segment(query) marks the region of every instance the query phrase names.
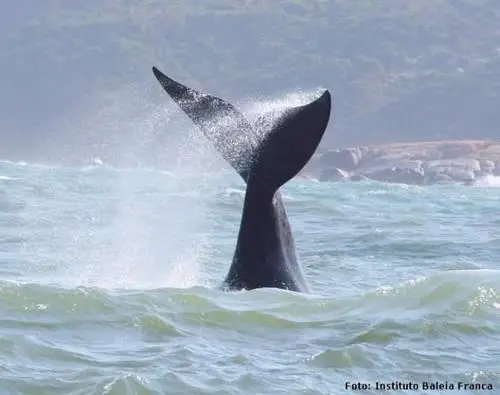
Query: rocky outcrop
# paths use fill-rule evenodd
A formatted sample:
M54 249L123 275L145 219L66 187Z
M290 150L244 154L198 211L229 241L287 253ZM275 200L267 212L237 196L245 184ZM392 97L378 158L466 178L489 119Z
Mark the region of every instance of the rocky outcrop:
M305 171L308 176L316 178L321 181L360 180L366 179L386 182L419 185L425 185L443 183L456 183L473 184L475 180L493 175L500 176L500 142L486 141L438 141L434 142L425 142L339 149L326 151L315 156Z
M325 168L327 169L322 169L318 177L319 182L320 181L338 181L345 180L349 179L349 174L347 171L337 168L329 169L331 168Z
M411 168L400 166L394 166L390 167L380 167L372 171L366 172L362 174L365 178L378 181L385 182L399 183L421 185L423 184L425 179L424 174L422 168Z
M360 149L356 148L349 148L345 149L338 149L325 152L319 159L319 166L324 169L331 168L335 168L342 169L347 171L351 171L355 169L358 165L363 155Z

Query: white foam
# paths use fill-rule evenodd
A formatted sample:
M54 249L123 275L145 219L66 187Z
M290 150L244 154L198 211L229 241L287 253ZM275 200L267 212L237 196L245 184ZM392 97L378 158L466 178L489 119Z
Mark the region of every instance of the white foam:
M476 179L473 185L473 186L478 187L500 187L500 176L488 175L487 176L480 178Z

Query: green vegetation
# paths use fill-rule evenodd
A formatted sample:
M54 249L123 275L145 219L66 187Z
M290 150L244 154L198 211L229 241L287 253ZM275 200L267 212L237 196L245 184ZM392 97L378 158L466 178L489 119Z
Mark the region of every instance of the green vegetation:
M2 73L1 111L3 127L23 133L34 128L41 131L50 117L75 106L84 95L132 81L151 84L150 66L155 63L173 77L232 99L248 95L263 95L300 88L328 87L335 96L335 133L330 133L326 144L351 145L413 140L500 137L497 106L500 102L500 2L493 0L422 0L416 1L376 0L245 0L240 1L218 0L151 0L61 1L39 2L32 0L10 4L2 14L0 66Z

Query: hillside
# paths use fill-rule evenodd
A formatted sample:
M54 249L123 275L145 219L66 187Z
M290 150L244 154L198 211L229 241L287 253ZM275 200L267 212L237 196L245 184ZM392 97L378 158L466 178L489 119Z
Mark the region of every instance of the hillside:
M119 124L145 117L152 104L168 103L152 79L150 68L154 63L179 80L234 100L252 96L275 95L297 89L309 90L319 86L330 88L335 97L335 121L324 142L325 146L345 146L439 139L498 139L500 91L500 3L492 0L422 0L418 2L350 0L323 1L263 0L230 1L156 0L137 2L122 0L64 2L27 0L6 5L0 19L0 75L1 81L0 104L1 155L44 155L50 145L56 157L61 147L89 155L96 145L109 145L135 130L100 126L112 123L118 107L124 107ZM111 103L116 108L114 113L107 110L91 123L88 117ZM125 95L135 96L132 102Z

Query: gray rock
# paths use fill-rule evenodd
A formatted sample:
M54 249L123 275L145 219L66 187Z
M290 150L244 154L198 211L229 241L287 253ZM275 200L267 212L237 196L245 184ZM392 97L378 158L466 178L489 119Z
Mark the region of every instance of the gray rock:
M452 159L465 156L470 154L474 152L474 148L470 144L458 143L444 143L437 146L436 148L440 153L440 157L444 160L448 159Z
M402 168L417 169L422 167L422 161L409 159L401 155L383 155L385 156L374 157L369 159L363 160L359 169L357 170L365 170L372 169L376 167L397 167Z
M437 169L458 169L470 171L475 172L480 171L481 168L478 160L469 158L457 158L452 160L434 160L428 161L423 163L424 170Z
M491 159L495 158L495 160L500 157L500 142L495 142L497 143L493 143L489 144L485 150L484 154L486 155Z
M494 172L495 168L495 164L493 161L487 160L480 160L479 163L480 167L480 171L479 174L490 174Z
M437 141L405 144L393 144L377 146L328 150L317 154L313 159L307 172L313 174L321 180L342 180L347 178L353 180L371 179L386 182L421 184L450 183L454 182L471 184L476 180L492 174L500 175L500 143L476 141Z
M424 184L428 185L437 184L441 184L452 183L453 181L449 175L445 173L442 173L438 171L430 170L432 171L426 171L424 175Z
M323 169L318 177L319 181L338 181L347 180L349 177L349 173L343 170L338 168L333 168L335 169Z
M452 182L470 182L475 179L475 175L473 171L462 168L446 167L436 167L425 170L425 184L447 183Z
M472 181L475 180L476 177L474 172L469 170L468 170L449 169L451 170L446 173L455 181L460 182Z
M340 149L329 151L323 154L318 161L319 166L325 169L330 168L344 169L348 171L354 170L358 165L362 157L362 153L360 149L354 148L350 148L346 149Z
M383 168L375 169L370 172L364 172L363 175L370 179L383 182L408 184L415 185L422 185L424 182L424 171L420 168L389 167L387 168Z
M362 181L367 180L369 179L365 176L361 174L354 174L349 177L350 182L351 181Z
M448 182L448 178L453 182L466 182L473 181L481 171L481 167L478 160L469 158L458 158L451 160L436 160L424 162L423 166L425 171L426 179L426 183L439 183Z
M368 173L380 170L380 168L396 168L414 170L418 170L422 168L422 161L418 160L408 160L399 158L387 157L381 157L375 158L363 163L358 172L363 173Z

